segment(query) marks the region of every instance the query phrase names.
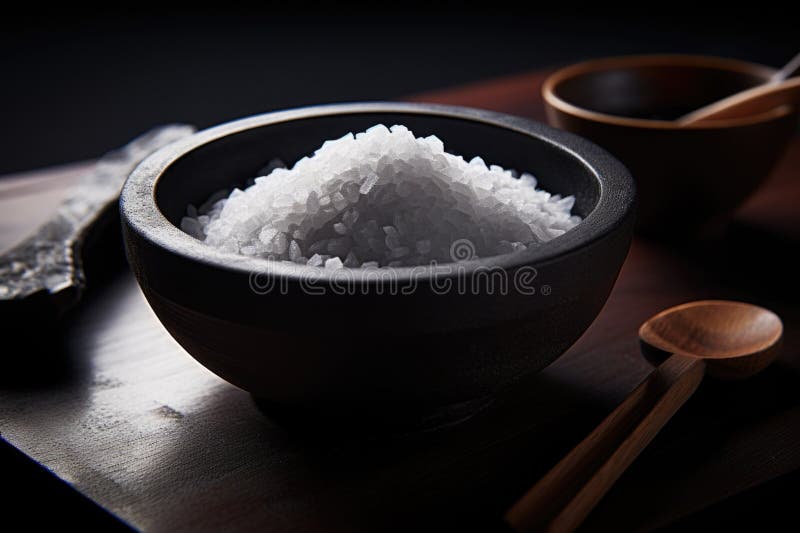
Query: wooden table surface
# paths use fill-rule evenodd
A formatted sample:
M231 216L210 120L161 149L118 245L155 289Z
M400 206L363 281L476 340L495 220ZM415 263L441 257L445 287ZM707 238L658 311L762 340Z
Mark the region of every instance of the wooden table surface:
M585 335L558 361L469 420L433 431L391 436L356 437L346 432L309 436L288 432L261 414L249 395L203 369L169 337L149 308L128 271L94 289L64 324L53 356L64 364L33 364L29 375L0 378L0 430L4 439L132 527L148 530L260 529L264 531L368 531L465 523L497 517L615 406L650 370L639 354L636 333L639 323L664 307L699 298L735 298L768 306L782 316L786 328L783 355L773 367L745 383L706 383L627 472L588 519L585 529L626 531L689 523L727 501L747 503L747 495L800 469L800 311L797 301L796 256L800 223L800 139L795 139L789 153L766 185L737 214L724 236L678 248L636 239L615 288L603 311ZM0 186L0 248L7 248L40 221L86 164L1 179ZM528 74L417 96L417 100L468 105L542 118L538 89L542 74ZM4 355L4 359L31 358L22 347Z

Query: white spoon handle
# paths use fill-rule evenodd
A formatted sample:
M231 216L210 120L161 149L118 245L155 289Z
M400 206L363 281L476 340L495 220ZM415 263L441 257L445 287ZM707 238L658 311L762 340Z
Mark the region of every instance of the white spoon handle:
M792 77L800 71L800 53L798 53L780 70L773 75L770 79L770 83L778 83Z

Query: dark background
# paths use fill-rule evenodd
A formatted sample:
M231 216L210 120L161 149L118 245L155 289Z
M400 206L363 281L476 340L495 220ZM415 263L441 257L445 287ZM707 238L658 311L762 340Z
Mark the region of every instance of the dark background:
M407 12L322 16L313 4L304 7L305 15L245 11L193 13L158 10L162 14L125 13L84 14L46 10L38 14L0 20L0 113L2 117L1 174L96 157L156 124L180 120L204 127L238 117L271 110L324 102L393 99L417 92L606 55L657 52L689 52L730 56L779 66L800 48L794 17L763 3L698 13L698 5L684 9L651 3L638 12L588 11L579 4L536 9L529 14L464 13L461 4L431 3L413 15Z

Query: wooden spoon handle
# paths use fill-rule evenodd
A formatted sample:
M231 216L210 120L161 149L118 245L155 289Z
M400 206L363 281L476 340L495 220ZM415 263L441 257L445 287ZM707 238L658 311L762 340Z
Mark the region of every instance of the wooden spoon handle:
M708 105L681 117L677 120L682 126L695 125L716 120L738 118L760 114L783 105L796 106L800 103L800 77L773 84L765 84L721 100Z
M571 531L577 528L591 510L619 477L666 423L694 392L702 380L706 366L702 359L675 354L671 356L655 370L588 436L553 468L505 514L505 518L514 530L521 532L536 531Z

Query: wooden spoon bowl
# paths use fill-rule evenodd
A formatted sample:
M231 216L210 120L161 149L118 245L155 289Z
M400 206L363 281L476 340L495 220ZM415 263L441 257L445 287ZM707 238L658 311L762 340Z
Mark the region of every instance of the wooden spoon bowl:
M704 358L709 376L722 379L744 379L758 372L770 364L779 353L782 335L782 324L778 316L765 308L739 302L707 300L684 304L664 311L656 315L642 325L639 332L643 354L649 359L659 363L667 354L691 355Z

